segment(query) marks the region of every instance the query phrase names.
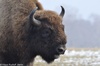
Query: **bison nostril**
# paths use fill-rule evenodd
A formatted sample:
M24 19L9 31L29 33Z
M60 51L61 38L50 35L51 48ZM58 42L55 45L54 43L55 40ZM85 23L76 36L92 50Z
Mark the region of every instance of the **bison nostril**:
M64 54L65 50L65 49L61 47L57 49L57 52L60 54Z

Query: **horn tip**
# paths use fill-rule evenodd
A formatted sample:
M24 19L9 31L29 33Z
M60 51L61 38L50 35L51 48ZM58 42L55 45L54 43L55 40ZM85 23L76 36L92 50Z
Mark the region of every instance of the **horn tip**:
M64 7L61 5L60 7L64 10Z
M62 4L60 7L63 8Z

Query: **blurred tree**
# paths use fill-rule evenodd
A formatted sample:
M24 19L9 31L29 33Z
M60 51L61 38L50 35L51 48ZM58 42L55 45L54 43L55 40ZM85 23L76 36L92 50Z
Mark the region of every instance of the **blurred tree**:
M91 20L85 20L81 18L77 18L78 14L75 10L75 13L74 10L72 11L67 12L67 14L64 19L64 23L66 27L65 26L65 31L67 35L68 39L68 43L67 46L70 47L81 47L81 48L85 47L89 48L87 47L94 47L92 48L96 47L100 47L100 37L99 39L100 35L100 29L99 31L100 27L100 16L96 15L93 16L92 14L93 24L92 24ZM74 13L71 13L72 12Z

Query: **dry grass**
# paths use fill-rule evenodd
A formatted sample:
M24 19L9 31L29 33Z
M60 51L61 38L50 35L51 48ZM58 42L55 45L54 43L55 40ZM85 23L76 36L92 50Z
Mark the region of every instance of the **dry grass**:
M36 57L34 64L34 66L100 66L100 54L99 56L100 52L100 49L96 48L92 49L94 48L69 48L66 50L68 50L65 55L60 56L60 58L59 58L52 63L51 64L47 64L44 60L40 59L42 58L38 56L39 57Z

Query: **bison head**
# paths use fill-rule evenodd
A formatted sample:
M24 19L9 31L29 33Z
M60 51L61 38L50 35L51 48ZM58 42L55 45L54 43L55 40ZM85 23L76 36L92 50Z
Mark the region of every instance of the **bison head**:
M54 61L54 59L58 58L60 54L64 54L65 50L66 38L64 31L64 25L62 23L62 19L64 15L65 10L64 9L61 5L62 10L60 15L59 15L56 13L52 11L45 10L41 10L37 11L37 8L33 10L30 14L29 18L30 26L29 30L30 36L30 47L32 51L33 49L32 53L38 55L39 55L45 60L49 63L53 61Z

